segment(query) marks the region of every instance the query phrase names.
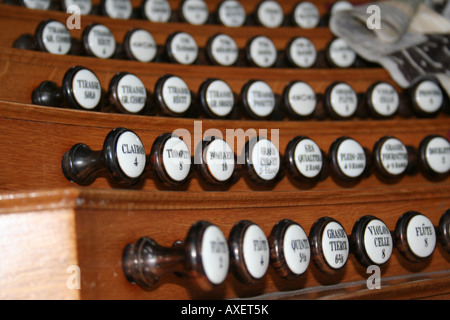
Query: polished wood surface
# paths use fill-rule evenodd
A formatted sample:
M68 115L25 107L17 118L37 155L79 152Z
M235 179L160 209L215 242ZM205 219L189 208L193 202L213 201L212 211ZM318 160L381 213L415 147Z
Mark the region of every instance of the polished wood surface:
M177 189L166 188L149 172L138 185L126 189L102 174L91 186L81 187L65 179L61 169L62 155L74 144L82 142L99 151L109 131L116 127L127 127L140 135L148 155L154 141L160 134L181 129L192 136L189 144L192 155L203 136L213 133L226 136L227 130L246 141L251 133L267 131L269 138L279 136L278 145L283 156L289 140L299 135L310 136L326 153L334 140L349 135L370 151L379 138L392 134L415 149L427 134L437 134L450 137L449 115L441 114L432 119L397 116L390 120L356 119L345 121L319 120L295 121L284 116L274 121L251 121L243 115L234 120L208 120L201 113L185 119L164 117L159 114L141 116L120 114L107 108L94 112L31 105L31 92L45 79L60 84L67 69L76 64L91 68L98 76L105 91L115 73L125 71L136 73L151 92L160 76L170 73L183 77L195 94L203 81L212 75L226 80L237 95L249 78L264 79L279 96L290 80L306 80L319 95L334 80L346 81L362 94L374 81L383 80L393 83L387 72L379 68L345 70L276 68L265 70L248 67L225 68L208 65L184 66L167 63L142 63L116 59L104 60L82 56L54 56L42 52L12 49L12 43L20 34L31 33L44 18L67 19L67 14L56 11L44 12L0 4L0 26L7 31L0 34L0 153L0 235L0 298L88 299L203 299L251 298L264 299L448 299L450 292L450 255L438 244L431 258L419 264L408 263L395 249L389 262L382 267L382 290L368 290L365 281L369 276L352 255L343 270L334 275L324 275L312 263L305 275L294 281L282 280L271 267L264 279L251 286L243 285L231 273L223 285L211 292L202 292L190 284L189 280L172 275L164 278L155 290L146 292L127 282L121 269L122 249L142 236L150 236L163 246L170 246L177 240L182 240L192 224L199 220L207 220L217 225L227 236L235 223L245 219L258 223L267 235L280 219L290 219L300 223L307 233L318 218L329 215L339 221L349 234L358 217L369 214L379 217L393 232L397 219L405 212L411 210L422 212L437 226L441 215L450 207L450 180L430 181L419 172L395 182L387 182L375 174L353 185L344 184L329 177L313 186L307 186L294 181L286 171L278 184L270 188L256 186L243 176L230 187L211 187L194 174L187 185ZM280 51L294 35L309 36L320 50L332 36L327 27L309 30L287 27L271 30L259 27L244 27L232 30L216 25L196 27L180 23L156 24L141 20L118 21L98 16L82 17L82 27L93 21L109 25L119 43L130 27L143 27L152 32L159 45L163 45L169 33L181 28L192 33L202 47L210 36L219 31L233 35L241 49L252 35L263 34L272 37ZM80 267L81 289L68 288L71 266ZM320 9L323 14L332 1L322 1ZM281 2L286 13L295 1ZM240 156L243 146L236 143L233 150ZM82 30L72 30L72 36L79 39ZM257 1L242 1L250 9ZM214 8L218 1L210 1L209 6Z

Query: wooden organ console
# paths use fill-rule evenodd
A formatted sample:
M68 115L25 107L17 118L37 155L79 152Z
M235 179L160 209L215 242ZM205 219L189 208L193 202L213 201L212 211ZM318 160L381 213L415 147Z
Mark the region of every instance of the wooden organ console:
M153 22L143 18L116 19L99 14L80 15L81 28L69 29L73 53L62 55L26 48L28 43L16 43L20 37L34 43L45 37L39 23L49 19L66 24L70 15L62 11L59 4L50 10L33 10L20 5L0 4L0 136L0 299L146 299L150 300L193 299L450 299L450 272L449 229L450 187L447 171L441 172L430 164L445 168L449 157L450 122L446 97L438 113L425 117L413 111L412 102L404 102L408 92L398 87L384 69L361 61L355 66L339 68L324 64L326 47L334 37L325 23L310 29L297 26L288 19L298 0L279 1L286 24L273 27L260 26L254 15L259 0L241 1L249 23L233 28L214 20L220 0L207 0L209 20L201 26L182 21L179 0L168 0L173 13L169 22ZM363 102L371 86L384 81L398 91L403 107L411 111L379 119L361 102L356 113L348 118L329 106L331 87L338 84ZM85 52L84 37L93 22L108 27L117 43L116 56L103 58ZM126 33L135 28L147 30L154 37L156 57L151 63L126 58ZM317 110L304 116L289 107L288 89L296 80L308 84L317 98ZM286 50L293 38L308 38L317 51L317 62L305 68L291 65ZM124 107L118 86L127 75L135 75L145 90L132 93L148 101L144 111L136 114ZM212 36L226 34L236 42L237 63L229 66L216 62L210 55ZM370 256L364 242L364 230L370 223L384 238L388 258L380 261ZM233 101L234 109L225 115L210 111L206 91L213 83ZM261 52L275 49L276 61L270 66L271 53L247 57L251 39L258 37ZM167 151L165 133L180 135L188 149ZM165 48L180 32L186 33L181 46L190 47L179 56ZM370 288L368 266L380 264L380 289ZM290 247L306 268L296 273L290 268L286 252ZM167 102L171 94L192 100L183 111ZM325 20L333 1L315 0L321 19ZM428 160L427 149L433 136L434 148L442 150L437 159ZM274 103L274 111L266 113L251 103L254 96L258 103ZM176 168L162 167L172 151L180 159ZM410 221L414 219L418 243L408 242ZM307 163L303 170L318 171L310 175L295 168L302 155ZM383 164L382 154L400 155L400 160ZM88 110L83 108L91 91L98 99ZM288 229L304 236L283 242ZM198 45L198 55L190 62L192 40ZM244 145L255 136L264 136L254 146ZM131 0L136 15L142 3ZM311 92L300 91L305 100ZM254 255L244 253L253 246ZM92 1L99 12L100 2ZM120 150L131 155L116 155ZM271 177L260 176L263 171Z

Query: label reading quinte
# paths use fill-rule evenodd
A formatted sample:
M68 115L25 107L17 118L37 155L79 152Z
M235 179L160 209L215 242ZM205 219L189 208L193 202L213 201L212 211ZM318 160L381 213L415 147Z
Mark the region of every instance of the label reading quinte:
M250 155L250 161L253 166L254 170L258 177L264 180L269 181L274 179L277 175L279 171L280 167L280 156L277 148L270 140L266 139L262 139L257 142L254 145Z
M320 20L320 14L316 6L312 2L305 1L297 5L294 11L294 18L295 22L299 27L307 29L314 28L317 26Z
M244 236L242 248L243 248L243 255L245 264L248 271L253 278L258 279L262 278L265 274L268 268L269 264L269 245L266 237L262 229L256 225L252 225L247 228Z
M284 254L285 260L287 265L292 272L298 275L304 273L308 267L310 260L310 255L311 255L308 237L304 230L298 225L292 225L287 228L285 233L283 242Z
M198 54L198 47L196 42L194 38L190 35L184 32L180 32L173 37L170 46L171 53L173 57L178 63L182 64L186 64L186 65L194 63L197 58Z
M147 96L146 89L142 81L136 76L131 74L127 74L121 78L117 86L117 94L121 104L123 108L129 112L134 113L138 113L144 108L146 104Z
M395 138L390 138L384 142L381 148L380 153L380 157L381 163L385 170L389 173L393 175L398 175L403 173L406 169L408 165L408 152L405 146L402 142Z
M315 93L311 87L307 84L303 82L298 81L290 87L288 94L289 105L292 110L298 115L303 116L307 116L311 115L314 111L316 107L316 97Z
M308 68L312 67L316 60L317 54L314 44L308 39L303 37L297 37L291 44L289 48L290 52L289 53L292 60L296 66L303 68Z
M393 248L393 244L392 237L390 231L386 225L380 220L374 219L368 223L365 229L364 234L364 245L366 252L370 259L370 260L379 265L383 264L388 261L392 253Z
M211 44L211 54L216 62L221 65L226 66L230 66L234 64L237 60L239 56L239 50L237 45L233 38L229 36L224 34L220 34L214 38Z
M215 139L210 143L204 151L204 159L210 173L217 181L225 181L229 179L232 175L234 171L235 166L235 162L234 153L228 143L221 139Z
M356 58L356 53L349 46L345 40L340 38L333 40L329 48L329 56L332 62L338 67L343 68L347 68L351 66L354 62Z
M130 1L128 0L106 0L104 5L106 13L110 18L121 19L128 19L131 17L132 11L132 6Z
M417 256L422 258L426 258L430 256L433 252L436 244L436 236L434 227L431 221L426 217L422 215L416 215L409 221L406 232L407 236L407 240L409 247L413 253Z
M191 164L191 157L189 149L186 143L181 139L177 137L172 137L166 141L163 150L163 162L164 168L170 178L176 181L183 181L188 175L190 170Z
M68 54L71 49L71 36L65 25L58 21L51 21L45 25L42 34L42 38L44 45L46 49L49 53L63 55Z
M283 23L284 15L282 8L278 2L269 0L261 3L261 4L258 8L257 15L259 20L262 25L268 28L275 28L279 27Z
M168 109L175 113L184 113L189 107L191 103L191 95L190 90L186 83L180 78L176 76L172 76L164 82L162 93L162 96L166 106Z
M230 27L239 27L243 25L245 21L246 15L245 11L243 7L239 1L233 0L226 0L222 2L218 10L218 14L219 18L223 25Z
M272 66L276 62L277 56L277 50L273 42L268 38L264 36L258 36L252 40L249 49L249 54L253 63L259 67L263 68L267 68Z
M313 178L317 176L320 172L322 168L323 162L322 155L321 151L319 147L313 140L309 139L303 139L297 144L294 152L294 156L295 164L299 172L304 176L308 178Z
M75 74L72 81L72 86L73 94L75 99L82 108L87 109L92 109L96 107L99 103L101 98L101 87L100 82L95 74L89 70L85 69L82 69Z
M141 141L137 135L132 132L128 131L121 134L117 142L116 152L119 165L122 170L124 174L131 178L136 178L141 175L145 168L146 160L146 156L144 147Z
M393 86L387 83L378 83L373 89L370 97L372 106L375 111L380 115L385 116L390 116L394 114L398 110L399 106L399 97L398 93Z
M202 248L201 253L203 269L210 282L217 285L222 283L225 279L228 273L229 265L229 252L226 238L218 227L214 226L209 226L204 232L202 243Z
M271 114L275 107L275 96L270 86L262 81L256 81L250 85L246 97L248 106L252 112L256 115L260 117L265 117Z
M337 83L332 89L330 95L330 105L333 110L338 116L343 117L349 117L353 115L356 111L358 103L357 96L355 92L351 86L345 83Z
M145 3L144 8L145 14L148 20L152 22L157 22L164 23L169 21L171 14L171 8L169 3L165 0L147 0Z
M148 31L144 30L136 30L131 36L129 42L129 46L134 58L141 62L148 62L152 61L155 57L157 52L157 45L154 38Z
M232 110L234 105L234 96L232 90L227 83L221 80L216 80L210 83L206 91L206 101L209 108L213 113L219 116L225 116L229 114Z
M364 172L366 165L366 158L364 150L359 143L352 139L344 139L339 146L337 152L337 163L339 167L343 174L349 177L354 178L358 177Z
M431 169L436 172L440 174L444 174L450 171L450 145L449 141L442 137L436 137L432 139L427 145L425 153L426 160Z
M422 82L421 82L415 91L415 97L414 97L418 107L423 111L427 113L433 113L439 110L439 108L442 104L443 100L443 95L442 91L438 85L433 81L427 80Z
M209 12L208 7L203 0L188 0L184 1L181 9L183 14L183 16L188 23L194 25L201 25L205 24L209 16Z
M349 251L349 244L347 235L344 228L340 224L336 222L329 222L324 229L322 237L322 249L325 260L329 266L335 269L339 269L343 267L348 259Z
M115 52L116 48L116 44L114 36L111 32L110 29L103 25L95 25L90 31L88 35L88 43L90 50L96 57L106 59L112 57Z

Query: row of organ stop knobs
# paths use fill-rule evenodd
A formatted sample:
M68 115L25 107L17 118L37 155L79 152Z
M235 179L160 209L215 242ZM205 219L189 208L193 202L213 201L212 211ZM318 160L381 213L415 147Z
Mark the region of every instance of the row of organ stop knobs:
M450 209L442 215L437 227L422 213L415 211L409 211L400 216L392 233L383 221L372 215L363 216L356 221L349 237L343 226L332 217L322 217L313 224L308 237L302 226L292 220L284 219L275 224L268 238L258 225L248 220L241 220L233 226L227 240L219 227L206 221L199 221L190 228L184 240L176 242L172 247L162 247L154 240L148 237L143 237L123 249L122 264L124 273L129 282L139 285L143 290L152 290L164 275L170 272L186 275L203 290L210 290L224 282L230 270L237 279L246 284L255 283L266 275L270 264L282 278L290 280L296 279L306 272L311 260L318 269L327 274L334 274L345 267L349 254L353 254L359 263L364 267L381 266L389 260L394 249L398 249L403 258L412 263L422 262L430 258L439 240L445 250L450 253Z

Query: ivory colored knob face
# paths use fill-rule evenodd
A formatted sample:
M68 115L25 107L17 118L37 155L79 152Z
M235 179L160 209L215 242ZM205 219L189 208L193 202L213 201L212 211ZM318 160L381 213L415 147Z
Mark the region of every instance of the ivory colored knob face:
M116 41L114 36L110 29L104 25L95 23L91 24L84 29L82 36L82 40L83 46L87 54L91 56L103 59L107 59L112 58L116 51Z
M208 40L207 47L207 54L209 59L213 64L217 65L226 66L230 66L235 65L239 57L239 49L234 39L228 35L220 33L213 36Z
M396 246L403 256L410 262L417 262L424 261L432 255L436 244L436 233L432 222L424 215L415 211L409 211L402 215L397 222L395 232Z
M68 105L72 108L86 110L95 110L100 106L102 95L102 88L99 80L95 73L89 69L81 66L75 66L68 70L63 78L62 91Z
M292 176L302 182L317 182L321 175L324 165L323 153L317 143L306 137L298 136L300 137L293 138L287 145L285 154L287 167Z
M245 10L240 2L235 0L226 0L221 2L218 6L217 11L217 16L219 23L225 26L230 27L241 27L244 23L246 18L246 14Z
M389 179L395 179L400 177L404 175L408 167L409 160L408 159L408 151L406 147L398 138L387 136L380 139L375 145L372 153L375 161L375 165L379 173L383 176Z
M431 179L444 179L449 176L450 170L450 143L447 139L442 136L438 135L429 135L422 140L420 144L418 153L419 157L419 165L423 174L427 177Z
M269 118L275 110L276 106L276 102L275 95L272 89L266 82L259 80L250 80L244 85L242 89L241 94L242 103L248 115L252 118L256 120L261 120Z
M247 44L246 49L246 54L247 58L251 65L262 68L269 68L273 66L276 62L278 56L277 49L275 45L271 39L265 36L257 36L250 39Z
M207 21L209 17L209 10L207 4L202 0L184 0L180 6L180 12L183 20L192 25L204 25Z
M257 184L262 185L268 184L276 182L281 166L281 158L277 146L271 141L263 137L254 137L248 141L245 147L245 166L248 177Z
M289 115L296 119L301 119L310 118L314 113L316 109L317 104L317 100L316 95L314 91L309 84L301 81L293 81L287 85L283 93L283 104Z
M303 68L309 68L313 67L313 66L316 61L317 57L317 53L316 49L314 45L308 38L302 37L298 37L291 40L288 44L286 49L286 53L288 60L290 64L296 67Z
M436 115L441 109L443 105L444 99L444 95L441 88L438 83L434 80L426 79L415 84L411 89L411 97L413 110L415 111L418 116L431 117Z
M167 75L160 78L157 82L154 90L156 98L156 101L159 106L164 114L171 116L175 116L179 117L185 115L188 111L191 105L192 97L190 89L186 83L183 79L177 76L171 75Z
M394 116L398 112L400 105L400 98L398 93L394 87L390 84L386 82L375 82L367 91L367 105L372 115L373 115L377 118L388 118Z
M283 23L284 19L284 15L283 10L281 6L277 1L269 0L262 0L258 5L256 9L255 16L258 24L267 28L276 28L280 27Z
M191 35L185 32L175 32L170 35L167 40L166 47L166 51L171 62L174 62L179 64L188 65L194 64L198 57L198 53L199 49L196 41Z
M367 267L371 265L382 265L388 261L392 253L393 247L394 245L390 230L383 221L373 216L363 216L355 224L352 231L351 241L354 252L353 252L357 259L363 266Z
M353 66L356 60L357 55L353 49L351 49L347 42L343 39L339 38L335 38L327 45L326 52L326 56L329 63L332 67L339 68L349 68Z
M342 269L347 262L350 250L349 241L344 227L337 221L328 217L323 217L316 221L311 228L309 238L311 246L312 259L315 264L322 272L330 274L334 273Z
M157 44L152 34L146 30L142 29L131 29L126 35L123 42L124 49L126 54L129 59L138 61L143 62L150 62L154 60L156 56L157 52Z
M292 19L296 25L300 27L305 29L309 29L317 27L320 21L320 13L317 8L316 5L311 2L307 1L303 1L296 5L292 13Z
M294 279L305 273L309 265L311 255L309 242L307 234L301 226L293 221L286 219L278 222L274 227L269 238L269 242L271 250L271 264L280 276L287 279Z
M330 148L329 155L331 161L333 173L340 179L344 181L357 181L361 179L366 168L367 162L365 152L362 146L356 141L347 137L342 137L335 141Z
M72 46L71 35L65 24L55 20L45 20L38 25L35 35L36 41L40 50L46 52L59 55L65 55L69 53Z
M233 111L235 104L234 94L231 88L225 81L218 79L207 79L201 86L198 93L201 106L202 110L211 118L226 118L230 116Z
M263 278L267 271L269 265L270 257L269 258L270 250L268 241L262 229L251 221L244 220L237 223L232 229L228 240L231 254L232 271L239 280L244 283L252 283Z
M147 91L145 86L141 79L132 73L122 72L115 75L112 79L109 88L109 98L110 102L118 111L133 114L138 114L143 111L147 104Z
M325 106L328 113L331 118L337 120L343 120L348 119L354 116L357 110L358 104L358 98L355 91L351 86L346 83L342 82L335 82L326 89L325 95Z

